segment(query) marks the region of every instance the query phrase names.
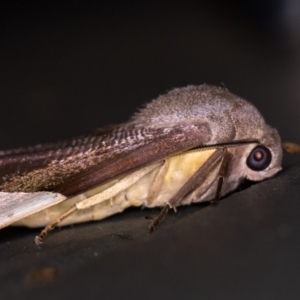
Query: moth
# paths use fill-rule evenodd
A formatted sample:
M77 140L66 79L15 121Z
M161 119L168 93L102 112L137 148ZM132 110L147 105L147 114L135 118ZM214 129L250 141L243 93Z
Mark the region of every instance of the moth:
M252 104L222 88L204 84L199 86L190 86L174 89L154 100L134 115L127 123L100 129L89 135L56 143L4 151L0 152L0 228L13 224L34 227L46 227L36 239L36 243L41 243L49 231L55 227L69 224L101 219L120 212L131 206L162 207L162 211L150 226L150 230L154 230L164 218L168 210L196 202L210 201L215 204L219 199L237 188L244 178L254 181L259 181L273 176L281 169L282 149L279 133L264 122L264 118Z

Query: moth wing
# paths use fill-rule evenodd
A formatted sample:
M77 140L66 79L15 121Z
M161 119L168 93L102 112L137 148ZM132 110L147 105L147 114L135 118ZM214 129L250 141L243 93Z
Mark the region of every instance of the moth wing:
M0 189L4 192L26 192L49 191L60 193L68 197L84 192L94 187L110 181L118 177L123 176L148 164L183 151L206 144L211 138L211 133L208 123L198 124L178 125L171 128L139 128L127 125L112 128L105 131L100 131L93 135L51 145L33 147L28 150L14 151L9 151L0 156L0 174L2 181L0 181Z
M0 229L5 227L25 217L48 207L59 203L66 199L66 197L58 193L44 192L28 193L18 192L14 193L0 192Z

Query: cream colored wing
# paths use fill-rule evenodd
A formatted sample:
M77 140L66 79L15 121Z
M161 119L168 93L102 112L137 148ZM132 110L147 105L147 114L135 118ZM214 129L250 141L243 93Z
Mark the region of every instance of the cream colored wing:
M26 193L20 192L12 193L0 192L0 228L5 227L27 216L32 214L63 201L67 198L60 194L56 193L46 192Z

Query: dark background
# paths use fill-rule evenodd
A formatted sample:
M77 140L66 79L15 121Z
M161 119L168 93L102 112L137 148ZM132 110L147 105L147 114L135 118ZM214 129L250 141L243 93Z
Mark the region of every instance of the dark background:
M254 103L270 124L279 130L284 140L300 141L299 115L300 107L300 6L296 0L226 1L101 1L97 4L87 1L3 1L0 5L0 148L5 149L45 142L50 142L83 134L102 126L126 121L136 108L174 87L205 83L220 85ZM56 230L40 249L31 242L37 230L6 228L0 232L1 289L0 296L8 298L47 298L107 298L160 299L168 297L194 299L299 299L299 233L300 229L299 196L299 164L289 162L285 170L277 177L230 196L216 208L196 206L181 209L178 214L169 216L166 225L153 235L146 236L147 221L143 218L149 214L156 215L157 211L134 209L104 221ZM50 279L38 273L48 267L54 275ZM125 239L123 234L130 236L133 240Z
M17 147L42 142L48 142L88 132L104 125L126 121L136 108L172 88L194 84L206 83L226 86L229 90L255 103L271 124L279 129L285 139L293 139L297 137L296 127L300 102L298 98L299 82L299 28L296 23L299 15L293 6L294 1L271 0L267 1L206 1L139 1L127 3L123 1L108 1L103 4L92 4L87 1L67 1L58 5L51 1L2 1L10 3L1 8L1 55L0 59L1 93L1 148Z

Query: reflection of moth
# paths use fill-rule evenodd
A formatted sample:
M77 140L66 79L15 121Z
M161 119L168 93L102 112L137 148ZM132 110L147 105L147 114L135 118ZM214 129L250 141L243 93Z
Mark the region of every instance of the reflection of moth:
M21 224L32 227L44 226L52 221L35 241L40 243L53 226L101 219L121 211L130 206L164 207L162 212L149 228L153 230L163 218L169 208L201 201L216 201L222 196L235 189L244 178L259 181L272 176L280 170L282 152L279 135L276 130L268 126L259 112L251 104L221 88L205 85L175 89L151 102L127 123L101 130L90 135L67 141L56 143L0 152L0 227L4 227L12 223Z

